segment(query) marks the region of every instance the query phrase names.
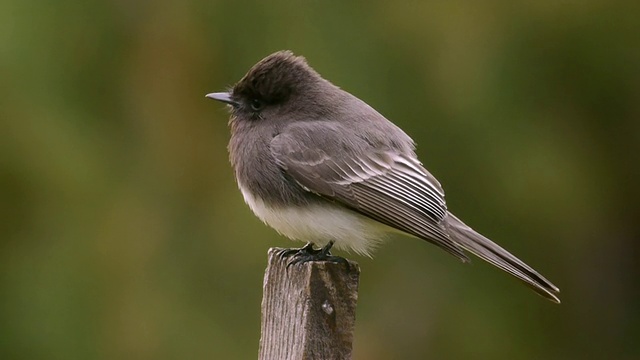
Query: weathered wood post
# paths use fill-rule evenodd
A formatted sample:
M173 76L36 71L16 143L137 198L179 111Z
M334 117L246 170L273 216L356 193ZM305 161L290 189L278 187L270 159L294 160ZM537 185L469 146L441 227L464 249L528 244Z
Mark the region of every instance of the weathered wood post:
M283 259L276 253L282 249L271 248L268 253L268 264L265 274L263 288L261 334L259 353L259 360L312 360L351 359L358 285L360 269L357 263L351 261L347 264L324 262L310 262L292 265L287 270L288 259Z

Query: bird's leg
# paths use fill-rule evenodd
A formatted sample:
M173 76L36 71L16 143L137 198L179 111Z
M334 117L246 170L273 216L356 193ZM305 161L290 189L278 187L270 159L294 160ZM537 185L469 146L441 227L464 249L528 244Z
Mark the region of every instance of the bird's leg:
M330 252L330 251L334 244L334 242L335 241L331 240L320 249L320 255L325 257L329 257L332 256Z
M287 263L287 268L295 264L299 264L311 261L324 261L336 263L342 263L350 266L347 260L338 256L334 256L329 252L334 244L333 239L320 249L319 250L313 249L313 243L309 243L299 249L293 249L283 250L279 255L285 257L291 256L291 260Z

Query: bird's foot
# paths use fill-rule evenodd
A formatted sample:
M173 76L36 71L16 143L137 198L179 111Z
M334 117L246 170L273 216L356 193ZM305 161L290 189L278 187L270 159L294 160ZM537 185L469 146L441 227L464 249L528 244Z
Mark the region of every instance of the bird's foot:
M301 248L296 248L284 249L280 250L277 254L280 258L284 258L292 256L305 255L311 255L319 253L322 250L315 249L313 248L314 244L309 242Z
M288 269L291 265L300 264L311 261L323 261L342 264L349 266L349 264L347 260L341 257L332 255L330 251L335 241L329 241L326 245L319 249L313 249L313 243L308 243L300 249L286 249L282 250L277 254L282 258L290 257L291 258L287 264Z

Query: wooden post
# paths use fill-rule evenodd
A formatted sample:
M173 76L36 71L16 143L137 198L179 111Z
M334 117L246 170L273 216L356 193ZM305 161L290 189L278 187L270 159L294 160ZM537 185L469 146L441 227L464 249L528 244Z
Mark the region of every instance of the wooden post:
M270 248L268 254L268 265L265 273L263 289L261 333L259 356L259 360L303 360L320 359L324 360L351 359L356 304L360 269L357 263L350 261L348 267L346 263L310 262L292 265L287 269L288 259L283 259L276 253L282 249Z

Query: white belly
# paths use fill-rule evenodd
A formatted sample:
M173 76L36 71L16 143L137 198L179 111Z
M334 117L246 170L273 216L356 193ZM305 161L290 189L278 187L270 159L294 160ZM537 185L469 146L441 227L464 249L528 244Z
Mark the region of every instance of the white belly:
M281 234L291 239L314 243L321 246L332 240L336 241L334 247L344 250L351 250L362 255L371 256L371 253L384 237L387 229L384 225L345 208L334 205L328 202L324 204L314 204L305 209L297 208L274 208L267 205L260 199L254 196L240 184L240 189L246 202L257 217Z

